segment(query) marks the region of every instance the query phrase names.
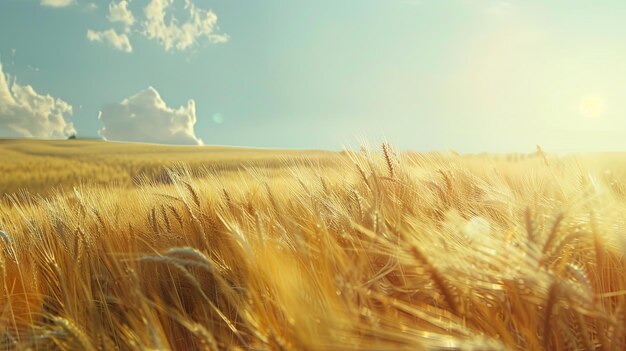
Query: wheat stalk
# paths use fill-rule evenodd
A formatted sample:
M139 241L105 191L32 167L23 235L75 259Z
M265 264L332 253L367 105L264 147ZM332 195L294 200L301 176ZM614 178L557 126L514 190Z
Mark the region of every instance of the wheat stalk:
M390 147L387 143L382 143L382 148L387 167L389 174L390 177L395 177L395 168L393 163L394 161L392 154L392 151Z
M87 351L96 351L96 349L91 343L89 338L86 333L82 331L80 327L70 320L59 316L51 316L51 320L55 323L60 326L78 341L81 349Z

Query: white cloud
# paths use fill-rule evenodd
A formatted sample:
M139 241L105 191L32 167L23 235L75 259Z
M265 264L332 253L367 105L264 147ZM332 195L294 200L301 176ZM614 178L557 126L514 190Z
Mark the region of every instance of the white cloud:
M112 22L119 22L123 24L127 30L135 23L135 19L132 13L128 8L128 1L123 0L117 3L113 2L109 3L109 14L108 19Z
M217 16L213 11L200 9L190 0L184 0L184 9L188 17L182 21L174 15L175 10L173 6L175 0L148 0L143 12L144 17L136 18L129 8L130 0L110 1L108 18L110 22L122 24L124 34L120 34L113 28L103 31L89 30L87 36L90 41L107 42L119 50L132 52L129 35L138 34L155 41L162 45L166 51L177 50L182 51L192 48L202 39L215 43L223 43L228 41L228 35L218 33ZM133 32L134 27L141 27Z
M53 7L65 7L70 5L74 3L74 0L41 0L41 4L42 6Z
M189 17L186 22L179 25L179 21L171 12L171 6L174 0L151 0L144 9L145 19L143 23L143 33L147 38L156 40L168 51L174 49L181 50L185 50L195 45L200 38L205 38L214 43L222 43L228 41L228 36L224 34L219 34L215 32L217 28L217 16L210 10L199 9L189 0L185 0L185 10L187 10ZM165 20L167 15L170 20Z
M135 22L135 19L128 7L128 1L123 0L116 3L113 0L109 5L109 13L108 18L110 22L114 23L118 22L124 24L124 33L118 34L117 30L111 29L100 31L88 30L87 35L87 40L94 42L108 42L113 47L118 50L123 51L128 53L132 52L132 46L129 38L127 34Z
M194 129L196 118L195 101L190 99L186 106L182 106L177 109L169 108L159 94L152 86L124 100L118 104L109 104L103 107L99 114L99 118L104 126L98 133L107 140L158 143L184 145L203 145L202 140L196 137Z
M128 36L124 33L118 34L114 29L110 29L103 31L99 31L87 30L87 38L89 41L102 42L107 42L116 49L122 51L129 53L132 52L132 47Z
M77 133L72 124L65 119L72 114L72 106L63 100L47 95L40 95L29 85L21 86L14 81L11 85L3 71L0 62L0 135L14 137L61 138Z

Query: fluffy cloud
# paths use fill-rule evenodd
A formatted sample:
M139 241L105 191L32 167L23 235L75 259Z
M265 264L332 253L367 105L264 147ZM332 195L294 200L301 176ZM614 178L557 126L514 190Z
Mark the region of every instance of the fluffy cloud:
M217 16L213 11L200 9L190 0L184 0L184 9L187 14L187 19L181 20L174 15L174 0L148 0L143 12L144 17L136 18L129 8L130 1L126 0L110 2L108 20L112 23L122 24L124 34L120 34L112 28L104 31L89 30L87 38L91 41L110 42L115 49L132 52L129 35L135 34L156 41L164 47L166 51L177 50L182 51L192 48L202 39L215 43L223 43L228 41L228 35L218 33Z
M113 0L109 5L109 13L108 18L110 22L123 24L124 28L124 33L119 33L114 29L110 29L102 31L97 31L89 29L87 32L87 39L92 42L107 42L115 49L129 53L132 53L132 47L128 34L135 21L135 17L129 9L128 6L128 1L123 0L115 3Z
M103 107L99 114L99 118L104 126L98 133L107 140L158 143L184 145L203 145L202 140L196 137L194 129L196 118L195 101L190 99L186 106L182 106L177 109L170 108L162 99L157 90L152 87L148 88L124 100L118 104L109 104Z
M143 33L147 38L156 40L168 51L174 49L181 50L185 50L195 45L200 38L207 38L210 42L217 43L222 43L228 41L228 35L215 33L217 26L217 16L210 10L205 10L199 9L189 0L185 0L185 9L187 10L189 17L186 22L179 25L179 22L171 12L171 6L174 0L150 0L149 4L144 9L146 19L143 24ZM170 18L167 22L165 18L166 14Z
M0 135L14 137L61 138L77 133L72 124L65 119L72 114L72 106L66 102L48 95L39 95L30 85L22 86L13 81L10 85L0 63Z
M128 29L135 23L135 19L132 13L128 8L128 2L123 0L118 3L112 2L109 5L109 14L108 19L112 22L119 22L123 24Z
M103 31L99 31L87 30L87 40L94 42L107 42L113 47L118 50L123 51L128 53L132 52L132 46L128 37L125 33L118 34L115 30L111 29Z
M41 0L41 4L42 6L53 7L65 7L70 5L74 3L74 0Z

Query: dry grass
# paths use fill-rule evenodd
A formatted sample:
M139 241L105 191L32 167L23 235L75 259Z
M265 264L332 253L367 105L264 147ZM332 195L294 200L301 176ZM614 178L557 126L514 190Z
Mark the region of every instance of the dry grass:
M578 156L560 159L553 156L517 157L460 156L455 154L395 154L387 144L382 151L328 155L325 162L278 163L277 167L250 167L225 174L208 171L202 176L182 167L168 173L166 182L144 182L140 187L85 186L44 197L17 194L0 208L2 286L2 348L105 350L153 349L204 350L237 349L321 350L336 349L457 349L496 350L587 349L622 350L626 347L626 284L624 252L626 200L623 155Z

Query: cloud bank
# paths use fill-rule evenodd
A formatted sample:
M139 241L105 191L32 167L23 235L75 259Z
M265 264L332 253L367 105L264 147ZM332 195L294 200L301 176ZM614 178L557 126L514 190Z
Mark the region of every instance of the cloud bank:
M163 100L157 90L152 87L148 88L116 104L109 104L103 107L98 117L105 126L98 133L107 140L156 143L182 145L203 145L202 140L196 137L194 128L196 121L195 101L190 99L186 106L182 106L177 109L170 108Z
M74 0L41 0L40 4L43 6L52 7L65 7L70 5L74 3Z
M64 138L76 132L72 124L66 120L72 113L72 106L63 100L47 95L38 94L30 85L21 86L14 81L11 85L4 73L0 62L0 135L11 137L32 137L49 139Z

